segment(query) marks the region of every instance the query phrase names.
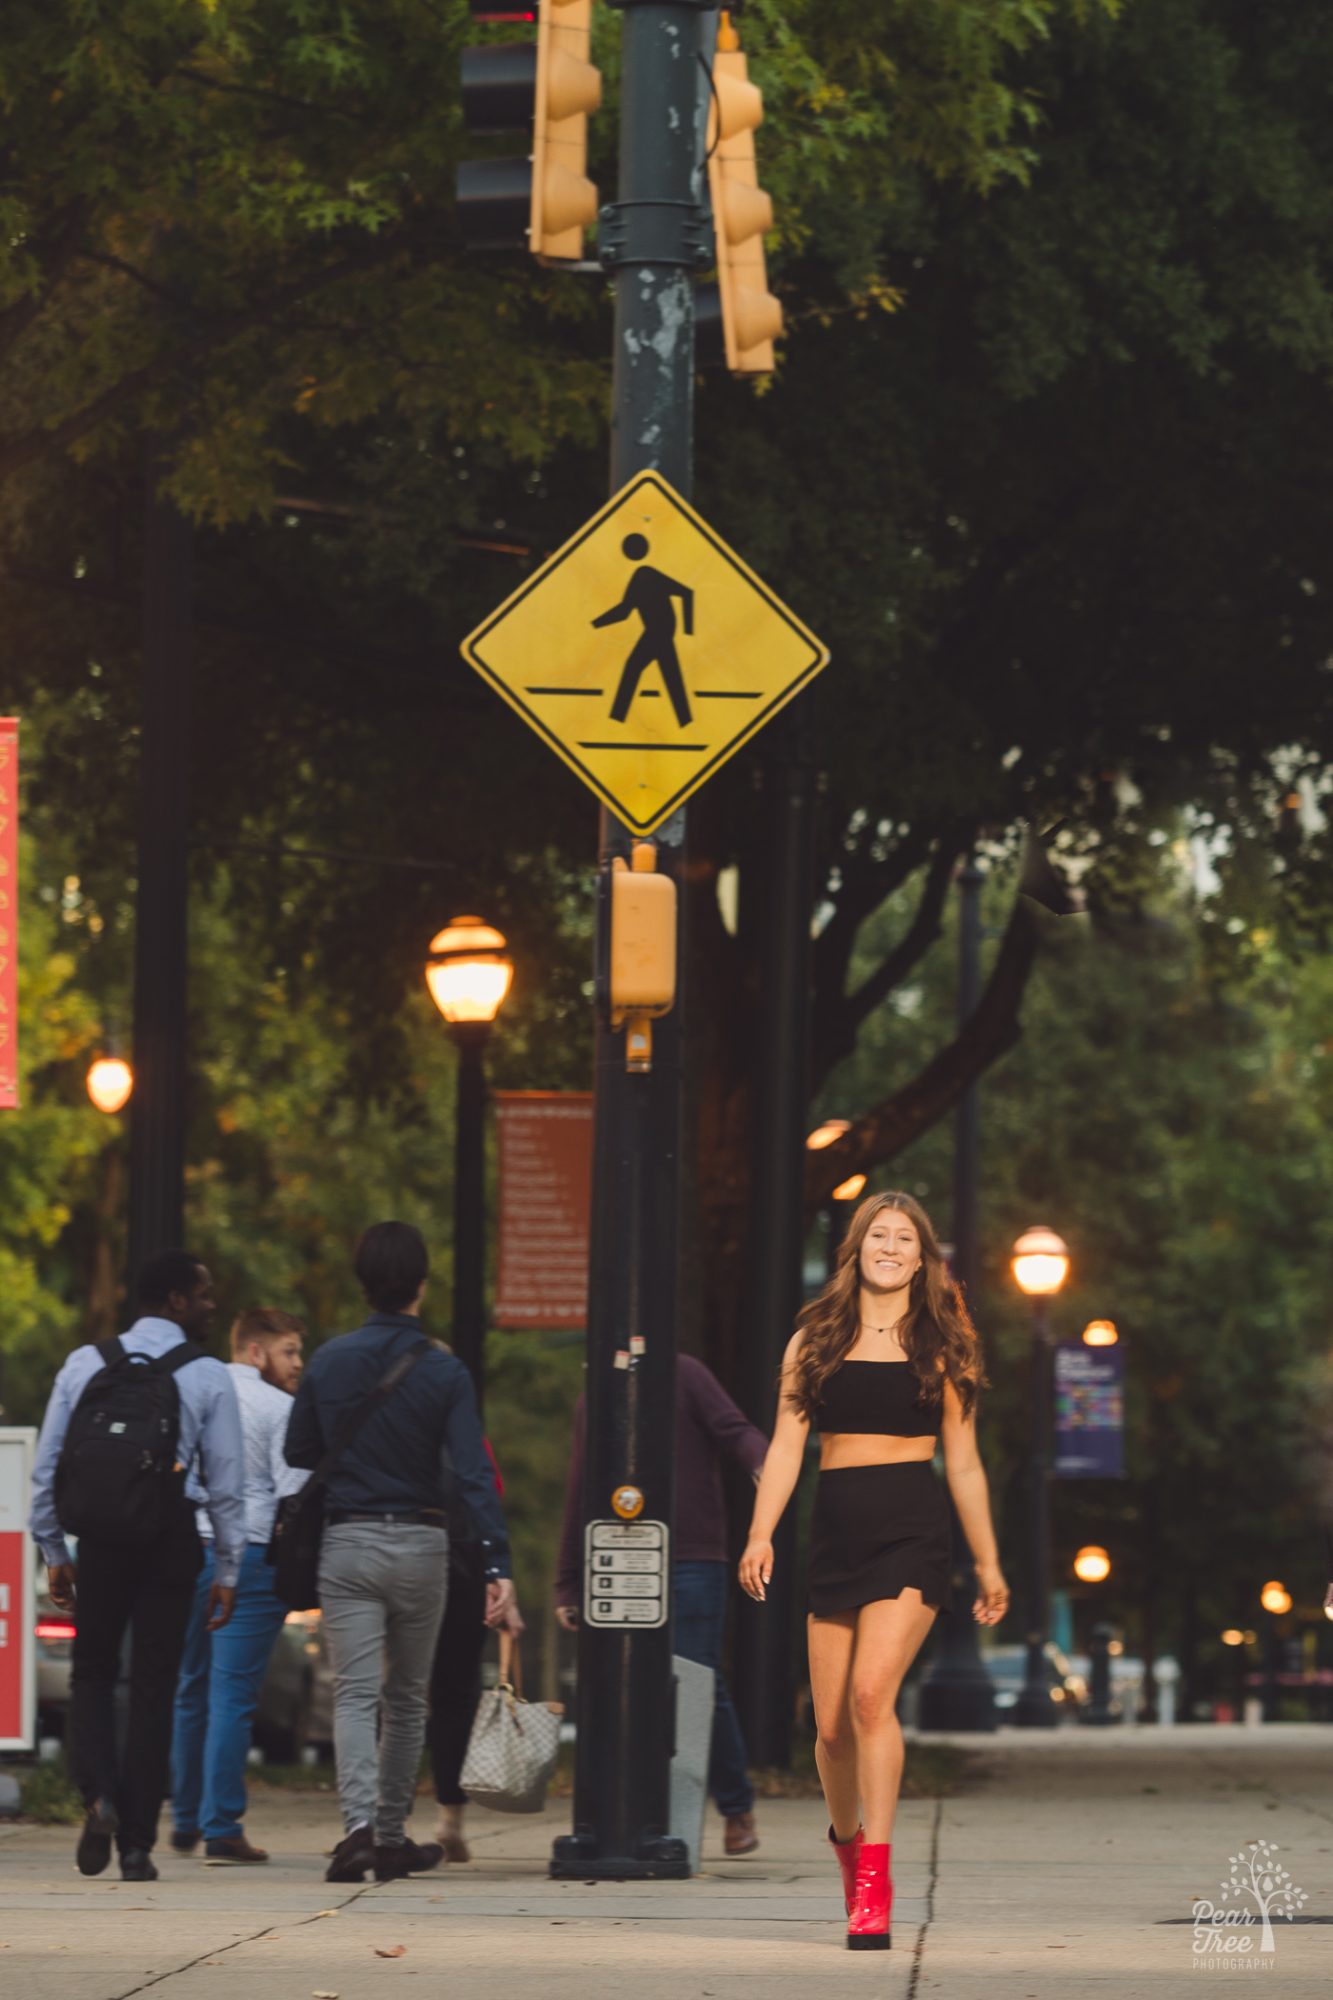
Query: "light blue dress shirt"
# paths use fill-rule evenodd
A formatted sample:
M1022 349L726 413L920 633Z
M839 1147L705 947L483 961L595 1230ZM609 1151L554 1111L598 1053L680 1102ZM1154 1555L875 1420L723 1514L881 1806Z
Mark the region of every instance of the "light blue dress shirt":
M299 1492L310 1477L309 1472L288 1467L284 1451L293 1398L265 1380L256 1366L234 1362L227 1365L237 1396L245 1454L245 1525L248 1544L267 1545L271 1538L279 1500ZM199 1533L206 1539L212 1539L212 1528L206 1509L198 1514Z
M216 1550L215 1582L225 1587L235 1587L245 1546L245 1453L236 1394L228 1368L217 1359L205 1356L182 1367L175 1376L180 1402L179 1458L188 1468L186 1495L206 1507L213 1525ZM88 1384L105 1364L95 1345L75 1349L59 1371L44 1417L34 1462L30 1529L48 1566L71 1562L72 1557L57 1515L54 1497L55 1472L71 1416ZM156 1359L186 1338L178 1324L155 1316L144 1316L119 1338L127 1352Z

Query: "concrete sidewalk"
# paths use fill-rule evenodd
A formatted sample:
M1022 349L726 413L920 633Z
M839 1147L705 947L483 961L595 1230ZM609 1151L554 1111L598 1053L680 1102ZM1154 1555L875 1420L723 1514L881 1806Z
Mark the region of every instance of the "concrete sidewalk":
M544 1874L552 1837L568 1825L567 1801L532 1819L475 1813L474 1863L405 1884L338 1889L322 1882L323 1852L339 1832L332 1796L259 1792L247 1828L276 1858L261 1870L221 1869L159 1853L162 1881L145 1887L73 1872L73 1829L0 1828L0 1992L17 2000L124 2000L150 1992L169 2000L303 2000L318 1994L365 2000L443 1986L450 2000L782 2000L870 1989L907 2000L1075 2000L1091 1994L1174 1996L1199 1979L1273 1978L1284 1997L1325 1995L1333 1984L1333 1728L1287 1724L1258 1729L1202 1725L1178 1729L1019 1731L956 1739L978 1754L979 1785L953 1799L904 1802L895 1837L894 1945L890 1954L849 1954L842 1946L841 1906L817 1800L763 1802L758 1855L727 1863L713 1822L701 1875L684 1884L551 1883ZM1220 1885L1248 1841L1268 1840L1306 1898L1297 1923L1276 1922L1272 1958L1259 1960L1260 1928L1225 1933L1251 1951L1195 1955L1191 1911L1198 1896L1235 1911L1245 1900ZM429 1832L424 1801L415 1831Z

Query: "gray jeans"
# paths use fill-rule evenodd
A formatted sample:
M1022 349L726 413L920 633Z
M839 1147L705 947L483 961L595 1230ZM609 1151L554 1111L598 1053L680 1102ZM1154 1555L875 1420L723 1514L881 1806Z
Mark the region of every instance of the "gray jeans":
M325 1529L319 1569L320 1596L335 1685L335 1750L340 1802L346 1831L372 1824L377 1845L401 1845L414 1798L425 1733L430 1675L448 1584L448 1538L443 1529L415 1523L345 1522Z

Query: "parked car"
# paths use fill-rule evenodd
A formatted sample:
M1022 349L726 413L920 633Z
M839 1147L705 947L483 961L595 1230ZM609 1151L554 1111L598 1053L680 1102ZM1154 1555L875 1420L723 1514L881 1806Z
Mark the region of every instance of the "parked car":
M319 1611L289 1613L278 1638L256 1712L253 1740L267 1757L277 1762L294 1762L311 1746L321 1755L331 1753L333 1734L333 1679ZM35 1634L39 1736L65 1736L76 1617L56 1607L45 1588L45 1566L39 1572ZM128 1667L128 1656L122 1659L122 1682Z
M993 1682L995 1704L1001 1721L1010 1720L1026 1678L1027 1650L1022 1644L985 1648L980 1656ZM1054 1642L1048 1641L1044 1648L1048 1680L1048 1691L1059 1721L1074 1721L1089 1695L1086 1680L1073 1663Z

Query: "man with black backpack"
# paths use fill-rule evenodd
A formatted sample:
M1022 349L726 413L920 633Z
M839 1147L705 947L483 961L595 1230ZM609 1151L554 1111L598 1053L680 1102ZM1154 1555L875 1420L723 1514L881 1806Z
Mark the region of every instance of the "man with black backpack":
M34 1466L31 1529L49 1569L51 1598L76 1614L71 1684L72 1761L87 1811L75 1858L83 1875L101 1874L116 1843L125 1881L157 1879L151 1856L168 1776L175 1685L202 1554L193 1506L206 1505L214 1527L216 1558L210 1609L211 1630L227 1623L245 1543L243 1440L235 1391L227 1369L200 1346L215 1309L211 1277L197 1258L177 1249L154 1256L138 1274L140 1316L121 1338L76 1349L60 1370L46 1411ZM114 1697L126 1627L132 1640L128 1723L122 1759L117 1754ZM78 1536L77 1569L64 1537Z

